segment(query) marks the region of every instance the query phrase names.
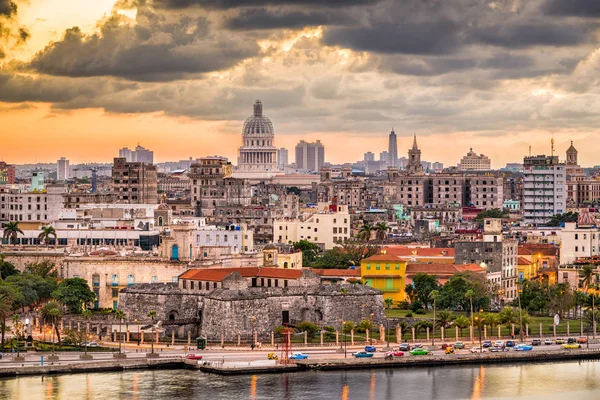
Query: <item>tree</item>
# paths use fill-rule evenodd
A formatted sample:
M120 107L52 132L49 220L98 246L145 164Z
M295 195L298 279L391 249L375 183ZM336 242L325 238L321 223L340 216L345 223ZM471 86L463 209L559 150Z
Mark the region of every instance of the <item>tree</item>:
M455 326L459 328L461 338L463 335L463 330L471 325L471 321L465 316L458 316L454 321Z
M370 257L376 254L378 254L381 248L380 246L371 244L354 241L346 241L338 244L342 247L341 248L348 256L348 262L352 265L356 266L360 265L362 260Z
M595 269L593 265L588 264L583 266L579 273L580 281L580 287L584 288L587 292L589 287L593 282L593 281L595 274Z
M5 260L5 258L4 254L0 254L0 275L2 279L3 280L10 276L14 275L18 275L20 272L19 270L15 268L14 264L10 262Z
M360 332L363 332L370 331L373 329L374 325L371 319L364 319L356 326L356 330Z
M2 224L3 232L3 238L16 245L19 234L24 235L23 231L19 227L19 221L15 221Z
M417 297L417 292L415 288L412 284L406 284L405 287L405 292L411 303L416 303Z
M423 273L417 273L413 278L412 284L416 292L416 297L417 301L421 303L423 307L427 309L430 303L430 293L435 290L437 291L439 287L438 281L436 276Z
M41 227L41 232L38 236L38 239L42 242L48 246L49 244L50 237L52 237L56 240L57 239L57 235L56 231L54 227L50 225L45 226Z
M64 343L71 343L76 346L81 347L84 343L88 341L86 331L73 329L64 331L65 336ZM87 345L85 353L87 355Z
M344 321L343 327L342 329L342 333L346 333L347 334L351 332L351 331L355 329L355 323L352 321Z
M299 197L301 196L301 189L295 186L290 186L292 187L287 187L286 191L288 195L289 194L294 194Z
M312 266L317 259L318 254L321 252L321 248L317 244L310 242L306 240L301 240L293 244L294 250L301 250L302 254L303 266L306 267Z
M390 309L393 307L393 304L394 300L393 299L388 297L389 298L385 298L384 301L385 308L389 310Z
M484 274L477 274L469 271L467 272L461 272L454 275L448 280L441 289L438 304L440 308L448 309L457 307L466 310L470 309L472 299L465 295L469 289L473 291L472 301L474 309L488 309L490 302L490 286Z
M433 326L432 322L427 320L419 320L419 321L415 323L414 328L415 326L415 334L417 334L420 332L426 332L427 328L429 328L431 330Z
M359 230L358 235L357 235L359 239L365 241L369 241L371 237L371 233L374 229L373 225L369 223L364 223Z
M4 284L11 285L18 289L21 295L15 302L15 308L22 308L30 306L36 306L45 301L51 299L51 293L56 290L57 284L55 278L43 278L39 276L26 273L23 274L10 276L5 279Z
M549 298L548 304L550 311L554 314L558 314L562 318L571 308L574 301L574 295L568 283L563 282L548 287L547 293ZM537 311L532 307L530 308L526 308L532 311Z
M89 334L88 329L88 323L92 316L92 312L88 309L84 309L81 314L83 319L85 323L85 338L86 338L84 342L86 343L85 349L85 353L87 356L87 343L89 342L88 335Z
M465 294L465 298L468 298L470 302L470 309L471 325L473 325L473 298L475 295L475 293L473 289L468 289L466 293Z
M19 295L14 287L4 284L0 285L0 319L1 339L0 343L3 348L4 345L6 329L6 322L9 316L14 309L14 303L18 296Z
M314 338L319 331L319 326L313 323L305 321L300 323L296 326L297 330L301 332L307 332L307 337L312 339L313 338Z
M387 235L389 228L388 224L385 222L380 222L375 225L374 229L376 232L376 238L379 242L383 242L387 236Z
M545 282L523 280L521 283L522 290L520 294L521 307L533 312L541 312L549 310L551 298L550 297L548 284ZM518 304L518 299L513 304Z
M61 340L59 328L59 323L63 316L63 312L62 308L60 304L56 302L48 302L41 310L41 316L45 323L54 327L58 342L60 347L61 343Z
M96 297L89 287L87 281L81 278L68 278L59 283L57 289L52 293L52 297L67 307L72 314L80 314L86 305L93 302Z
M39 276L43 278L58 278L58 273L53 262L49 260L43 260L36 263L31 263L26 266L24 272L30 274Z
M487 313L485 316L485 320L487 325L490 326L490 333L494 332L494 330L500 323L500 319L498 315L499 314L491 313Z
M454 318L451 312L446 310L443 310L437 313L436 321L436 324L438 327L446 329L450 326Z
M157 315L157 312L154 310L150 310L147 315L147 317L151 318L152 324L152 332L154 335L155 330L154 325L154 321ZM151 344L151 353L154 353L154 337L152 337ZM254 342L254 337L253 339L253 344Z
M346 269L352 265L349 255L340 248L336 246L335 248L325 251L321 257L318 257L312 266L315 268L323 268L327 269L332 268Z
M578 212L566 212L568 213L553 215L555 216L551 217L546 226L552 226L557 227L567 222L577 222L578 220Z
M491 209L483 211L477 214L478 215L474 218L475 222L482 226L484 219L489 218L508 218L510 214L500 209L496 208L492 209Z
M500 322L506 326L507 328L511 328L512 325L519 325L519 315L517 311L512 307L504 307L500 312L498 315Z

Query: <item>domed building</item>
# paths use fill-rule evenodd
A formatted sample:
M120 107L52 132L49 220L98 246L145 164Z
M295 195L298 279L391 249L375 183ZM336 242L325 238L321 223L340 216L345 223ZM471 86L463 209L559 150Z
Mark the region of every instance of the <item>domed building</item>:
M237 173L243 173L264 174L268 176L272 172L277 172L277 149L274 145L274 129L271 120L263 114L263 106L260 100L256 100L254 104L254 114L247 118L243 126L242 135L242 145L239 150Z

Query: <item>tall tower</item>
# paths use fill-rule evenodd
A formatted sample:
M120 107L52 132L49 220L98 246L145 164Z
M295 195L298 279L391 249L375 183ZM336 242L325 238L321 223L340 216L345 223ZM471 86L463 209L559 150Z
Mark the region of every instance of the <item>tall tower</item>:
M398 166L398 158L397 141L397 137L395 131L392 129L391 133L389 134L388 157L388 165L394 167Z
M408 152L408 162L407 171L410 173L423 173L424 171L423 167L421 164L421 151L418 147L416 138L416 134L415 134L412 148Z

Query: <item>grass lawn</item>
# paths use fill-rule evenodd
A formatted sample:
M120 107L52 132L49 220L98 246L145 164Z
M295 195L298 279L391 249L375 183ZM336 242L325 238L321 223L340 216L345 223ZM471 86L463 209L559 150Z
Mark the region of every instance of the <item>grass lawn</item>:
M529 333L530 337L540 337L540 322L542 325L542 337L553 337L553 317L548 317L530 316ZM580 334L580 324L579 320L566 320L561 320L560 324L556 327L556 331L557 335L567 336L567 330L570 336L576 336ZM385 312L387 316L393 318L405 318L407 314L412 313L412 318L419 319L433 319L433 311L429 310L424 314L419 315L407 310L392 309ZM508 336L511 334L511 328L502 325L501 330L501 335ZM446 338L450 335L452 339L455 335L454 327L447 330ZM494 328L492 332L488 325L487 331L488 335L497 335L497 328ZM452 311L454 318L467 313ZM427 335L423 331L417 335L417 338L423 338ZM439 329L436 329L436 337L440 337ZM463 334L468 335L469 328L464 330ZM402 335L406 337L411 336L410 331L408 335Z

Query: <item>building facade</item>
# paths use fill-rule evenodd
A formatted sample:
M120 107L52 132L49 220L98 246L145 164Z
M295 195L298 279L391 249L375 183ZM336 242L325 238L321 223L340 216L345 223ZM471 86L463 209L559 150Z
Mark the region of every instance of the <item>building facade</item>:
M566 187L566 171L564 163L560 163L557 156L551 156L539 155L524 157L523 196L523 219L525 223L532 224L544 224L548 222L552 216L564 213L566 209L567 194Z
M461 160L457 168L464 171L487 171L491 170L491 160L486 156L482 154L478 155L471 148L467 154Z
M133 204L158 204L158 195L157 172L156 167L151 164L140 162L127 162L125 158L115 158L112 171L112 190L116 195L116 200L118 203Z
M308 142L301 140L296 146L295 150L296 154L296 168L300 170L304 170L316 172L319 172L323 166L325 161L324 148L319 139L315 142Z
M245 120L242 130L242 145L239 150L237 170L241 172L253 172L262 173L277 170L277 149L274 145L274 140L275 132L271 120L263 114L263 106L260 100L256 100L253 107L253 114Z
M277 161L278 169L283 170L288 163L288 150L284 148L280 148L277 152Z
M398 155L397 136L394 130L392 130L389 135L388 142L388 165L394 167L398 167Z
M57 180L60 181L65 181L70 179L70 170L69 161L65 157L61 157L57 162Z
M5 161L0 161L0 185L14 184L15 182L15 176L16 170L14 165L10 165L4 162Z

